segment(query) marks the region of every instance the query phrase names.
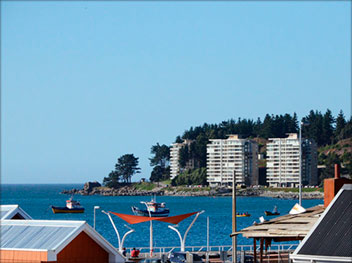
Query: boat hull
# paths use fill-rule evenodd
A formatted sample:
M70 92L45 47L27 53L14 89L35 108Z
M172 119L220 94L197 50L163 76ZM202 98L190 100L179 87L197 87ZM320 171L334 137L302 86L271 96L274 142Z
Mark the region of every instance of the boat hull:
M250 215L236 215L236 217L250 217Z
M265 215L267 216L271 216L280 215L280 213L276 212L274 213L269 211L265 211Z
M168 210L167 208L162 211L152 212L150 212L151 217L168 217L169 213L169 208ZM146 210L142 210L136 207L132 207L132 210L135 215L149 217L149 212Z
M84 208L72 208L72 209L65 207L61 207L51 206L52 210L54 214L59 213L84 213Z

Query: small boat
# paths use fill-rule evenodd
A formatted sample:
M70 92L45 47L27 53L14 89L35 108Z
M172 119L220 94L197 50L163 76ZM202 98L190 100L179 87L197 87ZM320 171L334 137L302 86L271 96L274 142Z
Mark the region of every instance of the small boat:
M266 216L271 216L280 215L280 214L277 210L277 206L275 206L272 212L270 211L266 211L264 212Z
M51 206L52 210L54 214L59 213L83 213L85 209L80 204L78 201L73 200L73 196L68 200L66 202L66 206L64 207Z
M141 202L141 204L146 204L146 208L148 209L141 209L135 206L132 206L132 212L136 215L140 216L144 216L149 217L149 216L154 217L167 217L169 214L169 208L166 208L165 203L159 203L154 200L156 199L153 199L149 202Z
M236 217L250 217L251 215L250 214L246 212L247 213L236 214Z

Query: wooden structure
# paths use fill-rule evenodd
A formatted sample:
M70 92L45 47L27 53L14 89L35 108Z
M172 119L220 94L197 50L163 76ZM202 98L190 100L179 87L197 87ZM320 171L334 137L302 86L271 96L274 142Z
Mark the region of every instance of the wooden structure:
M289 214L281 216L265 222L248 227L236 232L232 233L231 236L241 234L247 238L253 238L254 248L256 248L256 243L259 239L260 249L259 258L259 262L263 262L263 250L267 251L267 249L271 244L272 241L277 242L292 241L299 240L303 240L320 216L324 211L324 207L321 205L306 209L307 211L301 214L291 215ZM254 249L254 253L255 263L257 257L256 253L256 249Z

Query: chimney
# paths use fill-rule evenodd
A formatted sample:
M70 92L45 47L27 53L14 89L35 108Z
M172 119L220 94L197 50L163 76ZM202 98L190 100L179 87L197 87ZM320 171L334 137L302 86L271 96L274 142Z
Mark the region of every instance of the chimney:
M340 168L339 164L335 164L335 177L333 178L329 178L324 180L324 207L327 207L344 184L352 184L352 180L345 178L341 178L340 175Z
M335 164L335 179L340 179L340 168L339 164Z

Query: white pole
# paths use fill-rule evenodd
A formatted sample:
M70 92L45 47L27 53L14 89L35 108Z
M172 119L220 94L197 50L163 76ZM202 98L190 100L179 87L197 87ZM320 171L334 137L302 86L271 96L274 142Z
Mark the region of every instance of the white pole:
M177 229L174 227L170 225L168 227L173 230L177 233L180 239L181 245L181 252L184 252L185 250L185 244L187 235L189 231L197 219L199 215L205 212L204 210L202 211L197 213L191 224L190 224L185 233L183 239L181 235L181 234L178 229Z
M96 209L100 209L100 206L94 206L94 224L93 228L96 229Z
M299 137L299 204L301 207L302 203L302 140L301 135L302 131L302 122L300 122Z
M195 222L200 214L201 214L205 212L204 210L196 214L196 216L193 220L192 222L187 229L184 235L183 242L183 243L185 247L186 238L188 233L192 226Z
M206 262L209 262L209 215L207 218L207 249L206 258Z
M122 239L121 243L119 247L119 250L122 254L123 250L123 245L125 240L127 236L128 235L136 231L133 229L130 230L124 234L123 238Z
M111 217L110 214L104 211L101 212L106 213L104 214L108 215L109 218L112 224L118 239L118 244L120 249L121 243L121 241L119 233L116 227L114 222Z
M232 233L235 233L236 231L236 172L234 169L233 174L232 193ZM238 236L234 235L232 237L232 247L233 245L232 254L232 262L235 263L237 260L237 237Z
M150 255L152 258L153 254L153 229L152 220L150 220ZM149 213L149 217L151 217L151 213L146 202L142 201L141 203L145 204L148 212Z
M207 218L207 251L209 251L209 215Z
M185 249L182 237L178 229L170 225L167 227L173 230L178 234L180 241L181 248L181 252L184 252Z

